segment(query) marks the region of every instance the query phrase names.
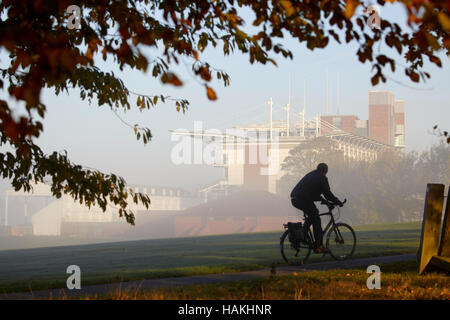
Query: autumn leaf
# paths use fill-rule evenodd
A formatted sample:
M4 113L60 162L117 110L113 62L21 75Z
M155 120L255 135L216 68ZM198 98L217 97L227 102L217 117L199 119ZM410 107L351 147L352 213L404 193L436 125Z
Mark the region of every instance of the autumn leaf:
M286 16L288 17L294 14L295 12L295 10L291 2L292 1L286 0L282 0L284 1L280 1L281 5L282 5L286 12Z
M214 90L211 88L207 86L206 85L207 91L207 95L209 100L217 100L217 96Z
M436 37L431 34L427 32L425 35L426 35L427 41L430 46L435 50L439 50L440 46L440 45Z
M88 47L87 51L86 52L86 57L91 60L93 59L93 53L91 49L91 48Z
M278 66L275 60L271 58L268 58L268 61L272 63L274 66Z
M211 74L208 68L203 66L201 67L200 67L197 73L200 74L201 78L206 81L210 81L211 79Z
M183 83L179 80L179 79L174 73L168 72L169 73L164 73L162 77L161 76L161 81L164 83L168 83L173 85L176 86L182 86Z
M429 60L438 66L438 67L442 67L442 64L440 59L436 56L432 56L428 59L431 59Z
M406 75L414 82L419 82L419 74L414 71L410 69L406 69L405 72Z
M371 82L372 86L376 86L378 84L379 80L379 79L378 75L374 75L371 79Z
M121 57L125 57L129 55L131 52L131 50L129 46L126 42L123 42L117 51L117 56Z
M355 11L357 6L359 5L359 1L357 0L347 0L346 3L345 11L344 13L347 19L350 19L353 15Z
M97 38L92 39L89 43L88 46L92 51L95 52L98 50L98 45L101 45L101 41Z
M192 53L195 60L198 61L198 55L197 51L193 50Z
M445 31L450 32L450 18L448 15L443 12L439 12L437 17L439 22Z

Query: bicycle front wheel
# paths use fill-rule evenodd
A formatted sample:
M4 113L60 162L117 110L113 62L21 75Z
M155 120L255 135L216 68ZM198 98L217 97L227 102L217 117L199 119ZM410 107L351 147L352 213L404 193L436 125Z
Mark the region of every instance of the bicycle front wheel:
M293 265L300 265L305 263L309 256L311 252L311 247L309 244L301 242L289 242L289 232L290 231L286 230L280 239L280 246L281 254L283 258L288 264ZM310 235L307 235L308 240Z
M342 261L350 257L354 253L356 246L356 236L354 231L349 225L342 223L336 223L327 234L326 243L326 247L329 251L330 255L336 260Z

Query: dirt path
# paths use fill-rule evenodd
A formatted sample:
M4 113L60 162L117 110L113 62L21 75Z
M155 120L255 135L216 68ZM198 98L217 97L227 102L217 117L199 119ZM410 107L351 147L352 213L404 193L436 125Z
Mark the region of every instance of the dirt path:
M269 277L271 269L265 269L245 272L224 274L216 274L182 277L155 279L109 284L87 286L83 287L79 290L57 289L47 290L32 292L12 293L0 295L0 300L16 300L39 299L57 298L62 297L75 298L90 295L121 291L145 290L166 287L172 287L190 285L208 284L249 279L253 279ZM304 272L312 270L319 270L342 269L389 263L391 263L416 260L416 254L406 254L402 255L388 256L356 259L340 262L332 261L313 263L302 266L295 266L280 267L276 268L276 275L292 274L294 272Z

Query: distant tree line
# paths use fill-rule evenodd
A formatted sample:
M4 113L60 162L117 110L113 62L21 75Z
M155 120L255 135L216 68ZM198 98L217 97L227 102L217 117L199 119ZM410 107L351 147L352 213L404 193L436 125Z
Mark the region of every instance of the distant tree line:
M444 183L447 187L450 182L450 149L447 143L442 142L421 153L415 151L402 155L394 151L387 151L381 154L373 162L358 161L344 158L343 151L339 150L336 142L327 138L320 138L299 146L291 151L281 167L286 173L280 181L279 192L283 195L288 195L295 185L304 174L314 169L319 162L326 162L329 166L328 177L332 191L340 198L347 198L348 202L343 211L343 218L354 224L383 223L399 222L419 220L422 218L426 188L427 183Z

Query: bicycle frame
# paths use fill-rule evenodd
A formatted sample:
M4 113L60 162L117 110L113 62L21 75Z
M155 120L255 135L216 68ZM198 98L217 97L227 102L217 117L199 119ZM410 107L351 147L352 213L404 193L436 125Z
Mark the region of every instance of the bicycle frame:
M335 225L335 222L334 217L331 211L330 212L321 214L319 214L319 216L330 215L330 220L323 231L323 236L325 236L325 235L331 227Z
M319 216L324 216L328 215L330 216L330 220L326 226L324 230L323 228L322 236L324 237L331 228L332 227L336 224L332 210L329 206L329 211L324 213L319 213ZM312 224L309 218L304 214L305 218L305 225L307 225L306 231L307 229L308 231ZM316 240L314 237L314 233L313 235L312 231L310 235L314 241ZM342 236L339 232L339 229L338 231L340 240L341 238L342 240Z

